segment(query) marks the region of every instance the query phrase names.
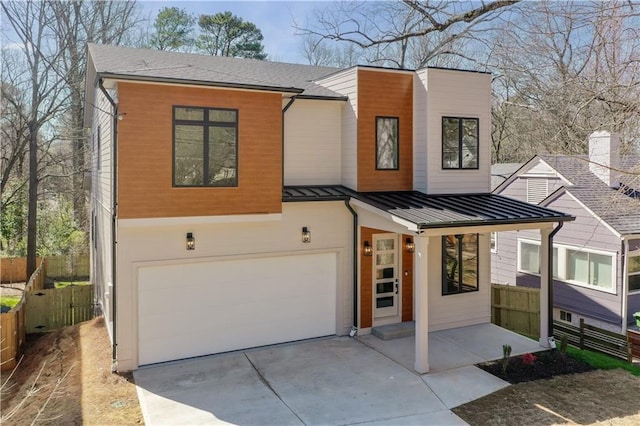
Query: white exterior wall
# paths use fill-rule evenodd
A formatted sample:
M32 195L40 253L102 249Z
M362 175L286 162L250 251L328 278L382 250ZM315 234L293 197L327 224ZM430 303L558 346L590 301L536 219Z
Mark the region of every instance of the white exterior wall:
M427 100L428 96L426 83L427 72L417 72L414 76L414 86L413 91L414 95L413 110L413 189L419 191L427 193L427 161L428 157L427 138L428 133L427 124Z
M113 149L112 141L113 135L113 117L107 112L112 111L112 106L102 92L96 88L94 102L97 107L93 109L92 128L92 172L91 195L92 224L94 228L92 234L94 239L91 243L91 281L95 286L95 297L105 318L105 322L110 336L112 335L112 319L111 314L113 293L112 288L113 279L112 274L112 237L111 228L113 209L113 195L112 191L114 178L112 165ZM115 97L115 90L109 91L110 96ZM100 137L100 143L98 143L98 133ZM100 151L98 156L98 146Z
M344 102L340 101L311 100L300 99L295 101L285 113L284 174L284 185L322 185L341 184L341 126Z
M352 325L352 279L353 275L352 222L353 218L342 202L306 202L302 203L284 203L281 220L234 223L212 223L190 224L187 218L184 223L161 226L139 226L136 220L119 220L118 225L118 267L117 318L118 370L123 371L138 368L137 342L138 338L138 268L198 260L224 260L319 253L337 253L336 334L347 335ZM186 232L192 232L195 238L196 249L190 252L185 249ZM306 225L311 232L311 243L301 243L301 228ZM188 303L189 298L198 295L176 295L176 303Z
M442 236L429 237L429 252L428 257L429 261L428 274L429 287L428 291L429 305L428 309L429 321L429 331L436 331L465 326L491 322L490 255L490 241L489 234L480 234L478 242L479 246L478 273L479 291L448 295L442 295Z
M491 78L490 74L438 69L426 69L418 72L421 79L427 81L427 106L426 110L428 155L427 156L427 194L490 193L491 145ZM442 116L479 118L479 170L442 170Z
M353 189L357 189L357 113L358 109L357 86L357 66L344 71L317 82L316 83L343 95L348 96L348 100L344 106L342 114L342 132L341 136L342 142L341 164L342 168L342 185Z

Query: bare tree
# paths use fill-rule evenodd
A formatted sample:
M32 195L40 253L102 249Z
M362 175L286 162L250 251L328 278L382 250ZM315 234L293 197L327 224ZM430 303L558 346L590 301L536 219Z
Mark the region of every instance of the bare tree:
M498 0L491 2L471 3L446 0L430 0L420 1L406 0L401 2L341 2L317 12L314 25L303 25L294 24L300 35L317 37L327 40L352 44L365 51L368 62L405 68L418 68L430 64L437 58L448 56L469 59L459 45L459 41L465 39L474 40L479 33L487 31L494 20L499 19L505 9L520 0Z

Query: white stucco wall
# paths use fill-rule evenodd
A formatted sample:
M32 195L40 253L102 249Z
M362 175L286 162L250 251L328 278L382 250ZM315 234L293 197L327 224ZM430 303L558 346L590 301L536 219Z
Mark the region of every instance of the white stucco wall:
M307 253L336 253L338 261L337 269L336 320L336 334L343 335L348 333L352 324L352 216L342 202L308 202L304 203L284 203L281 219L238 223L195 223L186 219L182 222L173 220L167 225L141 226L136 221L118 221L118 261L117 322L116 327L118 350L118 369L124 371L138 368L137 344L138 320L137 280L139 267L199 259L212 260L275 256L282 256ZM188 252L185 248L186 232L192 232L196 241L196 250ZM311 232L311 243L306 244L301 242L301 228L306 225ZM178 294L175 299L179 303L188 303L189 298L198 295Z
M295 101L285 113L284 185L328 185L341 183L341 150L342 118L344 102L340 101L312 100L300 99Z

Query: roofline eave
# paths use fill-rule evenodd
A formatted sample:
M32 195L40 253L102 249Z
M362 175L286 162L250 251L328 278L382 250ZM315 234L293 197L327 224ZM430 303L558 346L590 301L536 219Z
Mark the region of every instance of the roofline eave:
M300 94L304 92L304 89L292 87L286 87L246 84L208 81L198 80L191 80L174 78L156 77L140 76L107 72L101 72L97 74L98 78L139 82L156 83L187 85L191 85L207 87L238 89L249 90L266 91L280 93L289 93Z

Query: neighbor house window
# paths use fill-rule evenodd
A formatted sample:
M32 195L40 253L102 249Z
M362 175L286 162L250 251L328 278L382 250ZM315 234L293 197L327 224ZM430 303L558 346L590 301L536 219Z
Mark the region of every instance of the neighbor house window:
M612 256L585 251L580 251L571 249L567 249L566 253L567 265L567 279L576 282L606 289L612 290L614 281L613 276L613 258Z
M562 244L553 244L553 260L552 265L554 278L573 284L611 292L615 292L615 278L614 273L615 255ZM540 275L540 241L518 239L518 272ZM638 275L640 278L640 265L638 265ZM640 282L637 282L638 288L640 291Z
M399 119L396 117L376 117L376 169L383 170L397 170L399 167Z
M101 170L101 127L99 126L97 127L96 140L96 155L97 171L100 172Z
M234 109L224 109L200 107L174 107L173 126L173 150L174 158L173 181L174 186L182 186L191 187L195 186L228 187L237 186L237 151L238 129L238 111Z
M519 240L518 267L518 271L533 274L540 275L540 270L541 258L540 243L536 241L527 241ZM554 278L559 278L559 273L558 269L559 261L559 249L554 244L553 251L552 271Z
M473 118L443 117L442 122L442 167L445 169L477 169L479 160L479 119Z
M443 278L442 293L444 295L455 294L474 291L478 290L478 234L466 234L464 235L450 235L442 237L442 274Z
M492 232L490 235L490 242L491 252L493 253L497 253L497 245L498 233L496 232Z
M563 321L571 323L572 321L572 314L569 312L565 312L567 311L560 310L560 320Z
M640 291L640 254L633 256L628 258L628 273L629 291Z

